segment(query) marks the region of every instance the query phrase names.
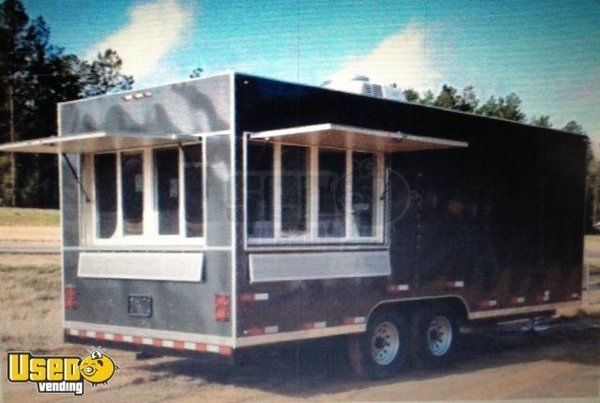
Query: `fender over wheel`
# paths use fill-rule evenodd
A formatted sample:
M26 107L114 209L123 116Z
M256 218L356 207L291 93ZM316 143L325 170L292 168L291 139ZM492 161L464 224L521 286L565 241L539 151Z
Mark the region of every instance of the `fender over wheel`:
M373 379L382 379L390 377L396 374L405 367L408 360L408 342L406 320L398 313L391 311L386 311L375 315L370 319L367 325L367 332L359 336L352 337L349 342L349 358L355 372L360 375L366 375Z

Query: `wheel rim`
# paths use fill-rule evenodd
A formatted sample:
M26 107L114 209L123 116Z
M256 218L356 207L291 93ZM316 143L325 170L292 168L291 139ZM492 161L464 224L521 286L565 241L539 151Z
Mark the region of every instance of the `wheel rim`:
M442 356L447 353L451 345L453 337L453 332L451 323L449 319L443 316L437 316L429 324L427 333L429 349L434 356Z
M374 330L371 339L371 353L375 362L380 365L389 365L396 357L400 347L400 339L398 329L392 322L385 321L378 324Z

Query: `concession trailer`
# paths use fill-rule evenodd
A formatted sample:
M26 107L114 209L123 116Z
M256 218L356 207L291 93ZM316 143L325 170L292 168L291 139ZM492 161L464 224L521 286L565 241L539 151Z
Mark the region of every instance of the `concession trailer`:
M59 154L65 339L72 342L103 344L176 353L203 352L231 356L255 346L335 336L349 336L351 362L377 378L390 375L412 360L436 366L449 361L456 352L460 324L486 323L553 314L559 308L579 305L581 299L587 140L585 136L459 112L232 73L141 90L102 96L58 104L58 136L3 145L0 151Z

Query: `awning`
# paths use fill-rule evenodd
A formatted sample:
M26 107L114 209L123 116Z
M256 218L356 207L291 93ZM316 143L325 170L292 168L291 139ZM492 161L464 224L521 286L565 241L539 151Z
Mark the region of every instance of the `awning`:
M438 138L418 136L399 132L392 132L327 123L250 133L250 140L280 142L287 145L314 146L349 149L366 152L404 152L443 149L461 147L469 147L467 142Z
M173 144L178 144L186 142L197 141L198 137L186 135L149 135L145 133L115 133L93 132L60 137L55 136L11 143L0 145L0 152L48 153L56 154L63 153L80 153L103 152L147 146L157 146Z

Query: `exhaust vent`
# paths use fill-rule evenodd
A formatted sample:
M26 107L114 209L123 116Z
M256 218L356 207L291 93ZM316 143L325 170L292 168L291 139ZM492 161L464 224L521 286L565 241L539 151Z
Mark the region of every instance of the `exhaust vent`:
M402 91L391 85L384 85L371 82L367 76L361 75L357 75L348 79L333 79L323 82L322 87L330 89L372 97L402 101L406 101Z

